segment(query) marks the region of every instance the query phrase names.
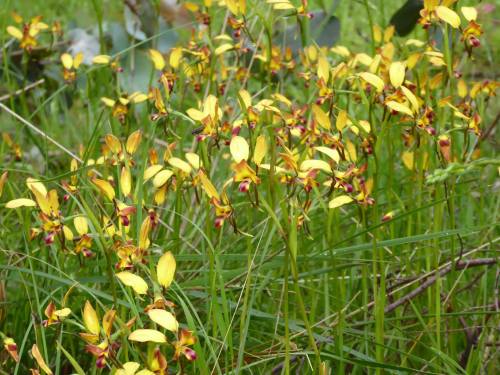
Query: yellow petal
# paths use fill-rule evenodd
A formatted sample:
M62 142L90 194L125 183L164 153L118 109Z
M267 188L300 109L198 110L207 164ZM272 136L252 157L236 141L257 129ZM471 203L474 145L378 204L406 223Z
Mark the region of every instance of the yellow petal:
M124 97L121 97L118 99L121 104L126 106L127 105L128 105L130 101L129 99Z
M165 66L165 61L161 53L158 51L154 49L149 49L149 55L151 59L153 62L155 69L161 71Z
M374 74L378 72L380 63L381 63L382 57L382 55L381 54L377 54L373 59L371 64L369 66L369 72ZM387 53L386 54L383 50L382 53L386 56L391 55L389 54L393 52ZM384 46L392 46L392 43L389 43ZM383 48L388 48L389 50L389 47L385 47Z
M228 34L221 34L212 39L219 41L232 41L231 35L230 37Z
M220 118L222 114L222 112L219 106L217 97L211 94L212 95L208 95L204 102L204 111L208 112L211 118L215 120Z
M348 48L344 46L340 45L338 45L336 46L331 48L331 51L334 53L339 55L343 57L348 57L350 56L350 52Z
M101 100L105 105L109 107L113 107L115 105L116 101L112 99L106 97L102 97Z
M65 308L58 310L54 311L54 313L57 317L62 318L64 318L70 315L68 314L71 314L71 309L69 308Z
M376 43L380 43L382 39L382 30L380 26L375 24L373 27L373 33L374 39Z
M47 197L52 211L57 213L59 210L59 205L57 192L55 189L51 189L53 190L50 190Z
M417 98L413 93L413 92L404 86L401 86L401 89L404 94L408 100L411 104L415 112L418 112L419 108L419 103Z
M124 166L122 169L120 179L120 185L122 192L123 196L127 196L130 194L132 186L132 180L131 176L130 169Z
M468 90L467 84L464 79L460 79L457 83L457 92L459 96L459 97L464 98L467 96Z
M458 28L460 25L460 18L456 12L449 8L444 6L437 6L436 9L436 14L438 18L449 24L454 28Z
M353 133L356 135L359 135L359 128L357 126L353 125L351 125L348 129Z
M387 43L391 40L395 32L395 27L396 26L392 25L388 27L384 30L384 42Z
M284 104L288 107L289 107L293 104L292 103L289 99L282 95L278 93L276 93L271 95L273 99L274 99Z
M461 11L467 21L475 21L477 18L478 13L477 12L476 8L472 7L461 7Z
M92 59L92 63L97 64L107 64L111 61L111 57L107 55L97 55Z
M118 369L115 373L115 375L136 375L136 373L140 366L140 364L136 362L127 362L123 364L123 368L122 369Z
M10 35L19 40L22 40L23 38L23 34L21 30L20 30L16 27L12 26L8 26L7 29L7 31Z
M14 22L19 23L23 23L23 19L17 12L13 11L11 12L11 16L14 21Z
M345 148L346 154L345 152L346 158L350 161L355 162L357 159L357 154L356 147L354 143L348 140L347 140L345 144Z
M369 133L370 133L371 129L371 126L369 122L365 120L361 120L359 121L359 125L363 130L364 132Z
M180 61L182 57L182 48L178 47L172 49L170 54L169 61L170 66L174 69L178 68Z
M329 202L329 208L336 208L352 202L354 200L349 196L345 195L341 195L341 196L336 197Z
M73 222L76 230L80 235L83 235L88 233L88 222L86 218L82 216L79 216L75 217Z
M246 0L225 0L225 3L229 10L236 16L240 16L241 14L245 14L246 4Z
M61 55L61 60L63 67L69 70L70 69L73 67L73 58L69 53L65 53Z
M389 71L391 84L396 88L400 87L404 81L405 75L405 67L404 63L400 62L393 62L390 67Z
M443 74L441 73L439 73L432 77L429 83L429 87L433 90L438 88L439 87L443 84Z
M407 169L412 170L414 169L414 153L409 151L404 151L401 157L404 165Z
M168 163L173 167L179 169L184 172L188 174L192 171L192 169L190 165L186 162L181 159L174 157L168 159Z
M154 197L154 202L160 205L164 203L166 198L167 189L167 185L163 185L155 192Z
M42 195L45 196L47 196L48 192L44 184L41 182L33 178L29 177L28 179L27 177L26 184L27 186L33 193L35 189L36 190Z
M98 335L100 330L100 326L96 311L94 309L90 303L89 301L86 301L84 308L83 315L83 319L86 330L95 335Z
M83 61L83 57L84 57L82 52L80 52L76 54L73 61L73 66L76 70L80 66Z
M4 172L0 177L0 197L1 197L3 193L3 189L7 180L8 176L8 172Z
M68 226L64 225L63 227L63 231L65 240L70 241L72 241L74 238L73 232L71 230Z
M31 349L31 353L40 368L48 375L52 375L53 373L47 365L40 352L37 345L35 343Z
M156 375L155 373L147 369L143 369L141 370L134 375Z
M326 162L322 160L312 159L308 159L310 160L306 160L301 163L300 168L303 171L307 171L313 169L317 169L322 170L328 173L332 172L330 165Z
M309 60L313 62L317 60L318 56L318 50L315 45L311 45L307 47L306 47L304 52L306 53Z
M321 146L317 146L319 147L315 147L315 151L316 150L326 155L331 159L337 163L339 163L340 159L340 155L336 149L334 149L327 147Z
M408 39L405 43L405 45L410 46L421 47L426 44L422 41L417 39Z
M103 329L105 333L105 334L108 338L111 334L111 332L115 318L116 314L116 310L108 310L103 317L102 321Z
M249 146L247 142L243 137L239 136L234 136L231 141L230 146L230 151L234 161L238 163L242 160L247 160L249 156Z
M248 91L243 89L241 89L238 93L239 98L240 98L242 103L243 103L244 108L241 108L246 111L251 105L252 104L251 97Z
M178 323L176 319L173 314L165 310L161 309L152 309L148 311L148 315L152 321L156 323L166 329L173 332L178 332Z
M208 116L204 113L196 109L192 108L191 108L186 111L186 112L190 118L196 121L201 121Z
M274 168L275 173L277 174L282 173L286 173L288 172L285 168L278 166L275 165ZM265 165L264 163L259 166L259 167L266 170L270 171L271 169L271 165L266 163Z
M113 200L115 196L115 192L112 186L108 181L100 179L94 178L92 181L107 198L111 201Z
M217 48L216 48L214 52L215 56L218 56L232 49L233 49L233 45L228 43L224 43L226 44L223 44Z
M355 59L365 66L369 66L372 65L374 59L365 53L360 53L355 56Z
M149 234L151 231L152 227L152 223L150 217L146 217L142 223L141 226L140 230L139 243L139 248L142 249L147 249L149 246L150 242L149 238Z
M412 117L413 117L413 113L409 107L405 105L395 101L390 101L386 103L386 106L390 109L394 111L406 114Z
M293 4L292 4L287 0L278 0L272 1L274 0L269 0L267 1L269 4L273 4L273 8L276 10L294 10L296 9Z
M202 165L200 158L197 154L188 152L188 153L184 154L186 159L192 167L196 170L198 170Z
M34 207L37 205L36 202L30 199L24 198L18 198L20 199L15 199L10 201L6 203L5 207L8 208L13 209L21 207Z
M384 82L381 78L376 75L372 73L367 72L363 72L358 74L358 76L371 85L379 92L383 91L384 87Z
M159 284L166 288L170 286L174 278L176 267L176 262L174 257L172 253L168 251L160 257L157 266L157 279Z
M136 104L139 103L146 101L148 98L149 97L145 94L140 92L135 92L129 96L129 100L134 103Z
M434 10L438 4L439 4L440 0L424 0L424 8L430 11Z
M422 55L421 53L412 53L406 60L406 64L409 70L413 69L416 66L420 59L421 59Z
M328 83L329 78L330 74L330 66L325 56L321 55L318 60L318 65L317 74L319 79L323 79L324 83Z
M40 18L35 17L34 19L33 17L31 22L33 28L39 31L48 29L49 26L45 23L44 22L40 22ZM33 20L36 19L35 23Z
M348 121L348 116L346 111L345 110L341 110L338 114L336 121L336 126L337 130L342 131L346 125Z
M47 196L43 195L36 189L32 189L33 196L34 194L39 207L42 211L44 213L47 215L51 215L52 213L51 205Z
M126 146L126 151L131 155L133 155L136 151L141 141L142 137L142 132L141 130L137 130L132 133L127 139Z
M157 164L156 164L149 167L144 171L144 174L143 179L145 183L147 181L154 176L160 171L163 169L163 165Z
M267 152L267 144L265 135L261 135L257 137L253 156L253 160L256 165L260 165L265 156Z
M167 341L165 335L162 333L156 330L150 329L138 329L134 331L128 336L129 341L146 342L164 343Z
M116 274L116 275L120 280L124 284L127 286L132 287L134 291L138 294L146 294L148 289L148 285L147 284L142 277L139 276L127 271L123 271Z
M317 105L313 103L312 108L313 116L317 123L322 127L328 130L331 128L331 124L329 116Z
M198 175L202 184L202 186L209 198L215 198L220 201L220 197L216 189L212 183L208 178L203 171L199 170Z

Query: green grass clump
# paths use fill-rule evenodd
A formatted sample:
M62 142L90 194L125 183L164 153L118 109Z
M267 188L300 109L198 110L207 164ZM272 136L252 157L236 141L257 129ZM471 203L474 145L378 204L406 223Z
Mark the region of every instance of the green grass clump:
M499 278L499 161L496 156L498 112L496 71L497 45L491 6L462 1L409 2L389 22L400 1L317 2L243 0L176 2L54 1L32 4L7 2L0 16L1 57L0 113L3 140L0 144L0 336L0 374L143 374L281 374L408 373L443 374L493 374L498 372Z

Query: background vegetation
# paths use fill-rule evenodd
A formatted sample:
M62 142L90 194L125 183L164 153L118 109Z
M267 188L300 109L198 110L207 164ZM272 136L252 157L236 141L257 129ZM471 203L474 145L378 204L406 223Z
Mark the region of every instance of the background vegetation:
M3 0L0 12L0 127L3 137L0 148L0 304L1 374L48 373L135 373L134 362L146 373L381 373L494 374L499 372L499 213L498 108L499 5L472 1L444 2L461 17L460 29L434 15L430 29L407 24L423 5L418 1L310 1L305 10L298 1L280 8L263 0L247 0L246 10L231 8L232 1L194 1L179 7L168 1L50 0L36 2ZM27 21L38 15L50 28L36 35L37 45L27 52L6 28L17 24L13 10ZM460 40L469 23L459 8L475 5L484 34L478 35L479 47ZM403 62L403 82L419 99L416 107L389 71L393 62ZM85 62L64 72L61 54L83 52ZM405 37L386 31L391 22L411 30ZM152 328L162 336L147 331L137 342L130 332ZM253 171L237 177L247 160ZM101 63L91 63L94 55L107 56ZM175 314L155 318L152 310ZM50 189L57 191L58 206L50 196ZM177 59L173 47L185 49ZM130 99L120 108L119 97ZM315 147L337 150L335 155Z

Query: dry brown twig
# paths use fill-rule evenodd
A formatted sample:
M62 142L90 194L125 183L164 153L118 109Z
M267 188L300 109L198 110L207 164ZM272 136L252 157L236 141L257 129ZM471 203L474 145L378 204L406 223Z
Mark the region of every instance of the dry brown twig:
M36 87L45 82L45 79L41 79L39 80L34 82L28 85L23 88L19 89L12 93L6 94L2 96L0 96L0 102L5 101L11 98L12 97L17 96Z
M442 269L436 274L425 281L418 287L392 303L386 306L384 310L385 313L390 313L398 307L402 305L421 294L428 288L434 284L439 278L443 277L449 273L453 270L453 264L451 264L446 267ZM492 265L497 263L497 258L477 258L479 259L465 260L461 260L455 263L455 270L461 270L468 269L472 267L483 266L488 265Z

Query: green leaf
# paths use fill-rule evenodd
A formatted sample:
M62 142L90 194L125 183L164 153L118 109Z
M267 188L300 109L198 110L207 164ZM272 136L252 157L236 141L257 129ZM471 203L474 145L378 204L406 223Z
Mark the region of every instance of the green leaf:
M407 0L405 4L395 12L393 16L391 17L390 24L395 25L396 33L401 36L406 36L412 31L420 17L420 10L423 9L423 0Z
M76 360L58 341L57 345L58 347L63 353L69 361L78 375L85 375L85 373Z

